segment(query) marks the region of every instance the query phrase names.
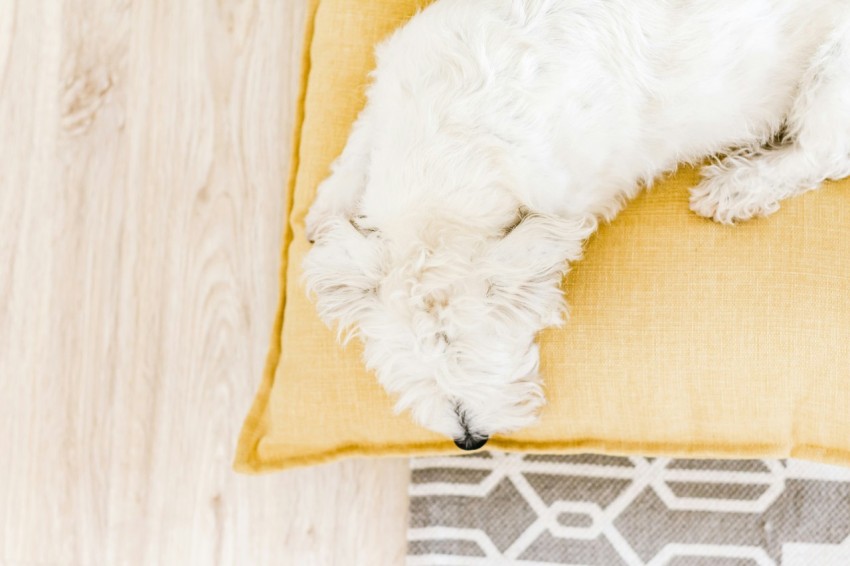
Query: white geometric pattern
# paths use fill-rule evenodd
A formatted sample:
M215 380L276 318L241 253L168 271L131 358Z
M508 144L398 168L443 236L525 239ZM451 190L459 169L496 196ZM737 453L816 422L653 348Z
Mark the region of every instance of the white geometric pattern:
M822 545L799 543L790 543L783 546L783 566L845 566L850 565L850 536L840 545Z
M581 559L572 563L638 566L684 565L699 557L701 565L711 563L711 559L740 559L742 565L779 566L781 554L786 566L850 566L850 469L797 461L764 460L740 462L674 460L662 458L553 457L491 452L479 455L412 459L413 479L410 488L413 513L408 536L410 543L409 565L516 565L568 564L565 560ZM809 535L805 524L781 513L779 498L787 499L799 510L803 504L818 504L809 494L809 503L800 499L808 493L820 494L837 503L822 511L830 514L829 533ZM528 507L533 515L515 537L499 531L516 516L524 516ZM499 488L500 509L476 511L476 505L484 506ZM580 482L592 480L593 491L612 495L585 497ZM835 537L834 529L845 529L840 544L822 544L822 537ZM825 482L841 486L841 491L825 493ZM446 516L445 508L457 508L456 516ZM587 548L570 557L570 548ZM676 526L650 533L668 523ZM471 523L463 527L466 513ZM566 525L559 518L572 518Z

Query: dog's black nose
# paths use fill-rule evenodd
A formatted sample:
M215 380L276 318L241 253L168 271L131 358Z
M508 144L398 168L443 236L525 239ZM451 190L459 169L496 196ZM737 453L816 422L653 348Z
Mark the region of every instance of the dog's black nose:
M472 435L468 434L463 437L454 439L455 444L461 449L467 451L477 450L478 449L485 445L489 438L488 436Z

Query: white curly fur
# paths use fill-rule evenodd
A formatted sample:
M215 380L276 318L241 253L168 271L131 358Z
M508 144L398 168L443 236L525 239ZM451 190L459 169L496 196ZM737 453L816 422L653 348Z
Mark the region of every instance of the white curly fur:
M367 103L306 218L308 237L316 242L304 261L305 279L324 321L364 340L366 364L419 424L455 439L462 448L478 447L491 435L532 425L543 400L535 336L542 328L562 323L566 309L560 286L569 263L579 259L583 243L601 220L609 220L643 187L678 164L720 154L690 195L693 211L727 224L776 211L779 201L850 173L850 2L838 0L440 0L425 9L379 46Z

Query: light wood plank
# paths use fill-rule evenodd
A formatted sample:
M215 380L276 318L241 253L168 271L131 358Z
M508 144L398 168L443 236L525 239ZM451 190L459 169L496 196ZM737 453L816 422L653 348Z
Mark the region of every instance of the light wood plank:
M276 302L277 272L289 138L297 87L304 0L134 0L6 0L0 3L0 308L0 450L6 462L0 469L0 556L5 564L401 564L404 552L408 471L406 461L355 461L263 477L236 476L229 468L236 436L260 376Z

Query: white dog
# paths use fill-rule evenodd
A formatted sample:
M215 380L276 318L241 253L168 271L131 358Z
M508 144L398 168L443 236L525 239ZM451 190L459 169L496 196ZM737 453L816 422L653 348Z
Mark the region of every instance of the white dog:
M315 242L304 263L306 281L323 319L364 340L366 364L420 425L449 436L464 450L479 448L491 435L531 425L543 400L535 336L542 328L561 323L566 309L560 286L569 263L580 258L583 243L601 220L611 220L625 203L660 174L720 152L724 157L703 171L704 180L690 192L693 212L729 224L776 211L780 200L817 187L823 180L850 175L850 0L440 0L423 10L380 46L368 100L306 219L308 237Z

